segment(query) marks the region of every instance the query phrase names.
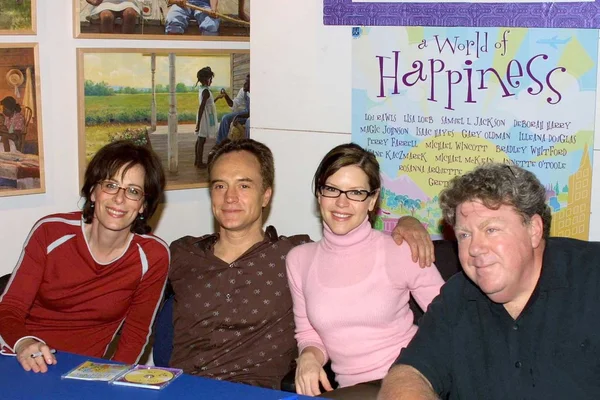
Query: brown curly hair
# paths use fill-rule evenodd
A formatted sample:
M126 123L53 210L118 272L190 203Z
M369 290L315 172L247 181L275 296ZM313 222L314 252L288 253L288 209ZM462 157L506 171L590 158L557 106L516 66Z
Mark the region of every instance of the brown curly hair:
M454 177L450 182L448 187L440 193L439 200L444 219L450 226L455 226L456 220L456 208L461 204L468 201L479 200L489 209L498 209L503 205L512 206L522 217L525 224L529 223L532 217L537 214L542 218L544 230L543 237L548 238L550 231L552 217L550 208L546 202L546 192L544 187L533 173L517 166L495 163L489 163L481 166L461 176Z

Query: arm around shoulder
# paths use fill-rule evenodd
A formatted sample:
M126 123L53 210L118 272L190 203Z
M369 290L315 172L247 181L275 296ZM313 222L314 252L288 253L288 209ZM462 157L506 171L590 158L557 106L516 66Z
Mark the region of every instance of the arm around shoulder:
M418 370L411 366L399 364L391 369L383 381L382 387L377 398L379 400L435 400L439 399L430 382Z
M419 263L421 267L429 267L435 260L435 256L433 243L427 231L423 226L420 221L413 217L409 216L404 216L399 219L396 226L392 232L392 236L397 244L399 245L406 241L411 250L412 256L412 260Z

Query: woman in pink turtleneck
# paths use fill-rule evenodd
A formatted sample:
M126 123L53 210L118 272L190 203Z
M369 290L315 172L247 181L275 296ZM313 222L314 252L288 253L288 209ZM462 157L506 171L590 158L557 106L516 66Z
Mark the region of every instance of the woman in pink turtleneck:
M378 388L377 381L383 378L402 348L406 346L417 331L408 303L411 292L423 310L437 296L444 282L436 268L421 269L418 264L412 261L409 247L405 244L397 246L391 237L371 228L368 215L376 208L381 183L378 163L375 156L355 144L344 144L332 149L321 162L314 176L314 188L324 225L323 240L295 247L287 256L287 274L294 304L293 308L300 356L296 373L296 389L299 394L320 395L319 381L328 392L331 386L322 367L330 359L340 388L323 396L340 399L359 394L361 399L375 398Z

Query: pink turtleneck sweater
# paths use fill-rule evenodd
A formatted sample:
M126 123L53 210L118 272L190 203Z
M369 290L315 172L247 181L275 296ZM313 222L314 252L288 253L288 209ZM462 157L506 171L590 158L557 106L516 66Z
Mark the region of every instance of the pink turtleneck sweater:
M320 348L326 359L330 359L340 388L383 378L403 347L407 345L417 331L417 327L413 323L413 314L408 305L410 292L424 311L439 291L444 282L436 267L421 269L411 258L410 248L405 243L398 247L390 236L372 229L367 219L361 225L345 235L335 235L325 224L324 235L322 241L300 245L287 254L287 273L292 296L298 346L300 352L308 346Z

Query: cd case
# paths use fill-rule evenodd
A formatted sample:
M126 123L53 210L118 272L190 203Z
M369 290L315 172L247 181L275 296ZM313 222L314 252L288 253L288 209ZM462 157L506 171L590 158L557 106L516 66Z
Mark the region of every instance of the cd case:
M180 375L184 372L181 369L141 365L135 365L109 382L111 384L145 388L158 390L162 389L168 385Z
M165 387L183 373L181 369L139 365L129 365L93 362L88 360L79 365L60 377L64 379L73 379L93 381L103 381L112 384L154 389L158 390Z
M84 362L68 372L62 375L61 378L66 379L73 379L95 381L110 381L132 368L132 365L113 364L107 363L101 363L89 361Z

